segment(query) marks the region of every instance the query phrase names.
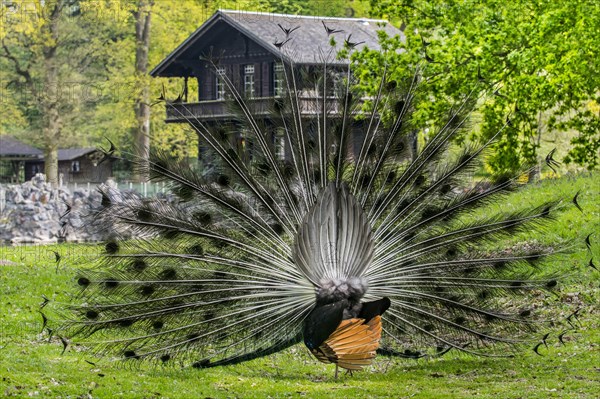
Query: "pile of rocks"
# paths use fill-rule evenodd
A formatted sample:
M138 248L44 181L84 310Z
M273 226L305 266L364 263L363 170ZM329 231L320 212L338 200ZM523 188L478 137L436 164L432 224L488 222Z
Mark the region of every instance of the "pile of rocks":
M96 188L89 189L80 188L70 191L66 186L55 189L45 181L44 174L38 174L32 180L19 185L4 186L4 206L0 215L0 242L21 243L47 243L67 241L79 242L86 241L102 241L110 234L110 229L99 230L86 215L90 215L101 204L102 196ZM116 195L120 194L114 187L114 183L109 181L104 186ZM127 197L140 196L134 193L127 193ZM72 208L62 219L68 208L67 204Z

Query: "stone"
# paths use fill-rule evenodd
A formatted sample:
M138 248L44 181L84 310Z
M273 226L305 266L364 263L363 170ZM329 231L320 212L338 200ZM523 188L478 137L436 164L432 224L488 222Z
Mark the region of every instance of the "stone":
M124 229L108 224L95 224L94 211L101 206L102 196L100 189L108 195L114 203L123 202L134 204L139 204L142 198L140 194L129 190L120 190L114 181L109 181L97 188L90 189L78 188L72 192L66 188L53 189L42 174L37 174L32 180L19 185L9 185L2 188L5 192L5 206L0 217L0 241L18 244L23 243L44 243L68 241L102 241L115 234L120 234L130 238L132 234L131 229ZM170 194L164 194L160 197L175 202L178 198ZM71 205L71 212L61 220L67 209L67 204Z

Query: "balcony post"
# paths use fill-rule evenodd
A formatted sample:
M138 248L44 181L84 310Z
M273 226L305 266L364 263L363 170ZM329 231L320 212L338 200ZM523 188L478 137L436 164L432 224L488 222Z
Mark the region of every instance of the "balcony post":
M185 76L184 79L184 91L183 100L186 104L188 101L188 76Z

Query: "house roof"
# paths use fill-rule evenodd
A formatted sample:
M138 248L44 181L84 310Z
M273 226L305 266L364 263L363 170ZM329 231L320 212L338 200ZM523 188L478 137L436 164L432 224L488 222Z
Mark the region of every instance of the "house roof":
M6 135L2 135L0 138L0 156L6 158L12 157L27 158L39 158L44 154L40 150L26 144L22 142L11 136Z
M336 44L335 48L336 52L343 48L344 40L351 34L351 42L364 42L356 48L368 47L375 50L380 49L377 31L384 30L389 36L404 35L401 31L384 20L360 18L343 18L307 16L241 11L219 10L204 23L150 72L151 76L179 76L168 69L178 58L185 58L186 52L195 46L203 44L202 40L204 35L218 22L223 21L239 31L263 47L274 55L299 64L317 64L322 62L324 54L330 51L331 47L330 42L331 37L325 32L324 23L328 28L340 31L330 35L335 38ZM279 49L273 43L285 41L286 36L281 27L288 29L298 28L289 35L290 40ZM329 62L341 65L348 65L348 60L337 60L333 57Z
M43 160L43 152L40 150L24 143L11 136L3 135L0 138L0 157L7 158L17 158L38 159ZM96 147L90 147L86 148L58 149L58 161L70 161L97 151Z
M80 157L97 151L97 149L93 147L83 148L61 149L58 150L58 161L70 161L76 159Z

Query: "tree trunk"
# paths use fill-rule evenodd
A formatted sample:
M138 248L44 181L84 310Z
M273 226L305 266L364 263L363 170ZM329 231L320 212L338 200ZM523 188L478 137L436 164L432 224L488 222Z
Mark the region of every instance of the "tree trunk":
M51 182L53 187L57 187L59 179L58 176L58 145L55 143L50 143L48 141L44 147L44 155L45 169L46 181Z
M134 148L134 154L141 167L134 171L133 180L139 182L148 180L147 168L150 144L150 99L148 77L147 73L148 67L148 56L150 41L151 11L153 2L146 0L139 0L137 9L134 14L135 18L136 42L135 72L138 84L138 93L135 103L135 113L137 125L133 132Z
M538 155L536 158L536 163L535 167L531 168L528 178L528 182L534 182L539 180L541 172L542 166L542 162ZM536 150L539 150L543 128L542 125L542 118L543 114L540 110L538 113L537 129L536 146Z
M410 156L412 162L416 161L416 160L418 156L418 131L416 130L412 130L408 135L407 140L409 148L409 152Z
M44 141L44 157L46 180L57 188L59 182L57 149L61 138L61 120L59 106L60 97L59 76L56 54L58 43L58 21L63 5L59 2L53 6L50 17L43 28L51 39L43 46L44 66L44 84L43 89L38 95L43 116L42 132Z

